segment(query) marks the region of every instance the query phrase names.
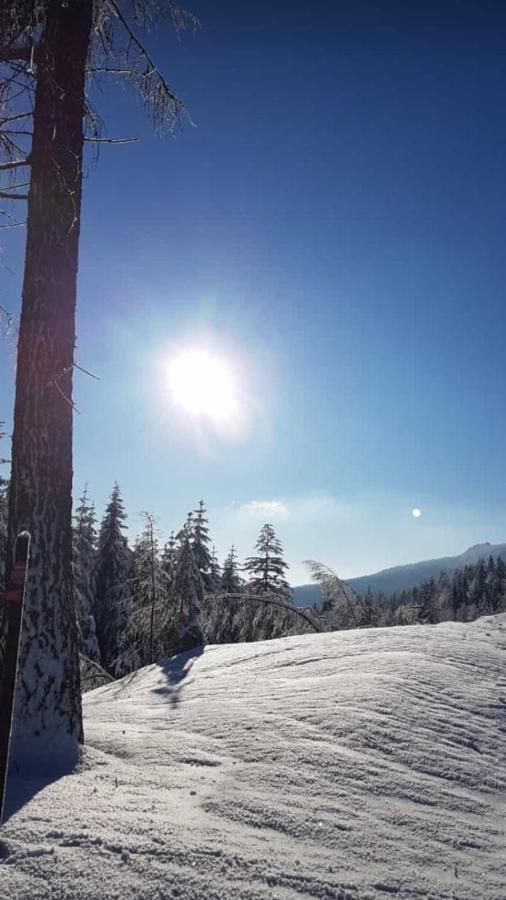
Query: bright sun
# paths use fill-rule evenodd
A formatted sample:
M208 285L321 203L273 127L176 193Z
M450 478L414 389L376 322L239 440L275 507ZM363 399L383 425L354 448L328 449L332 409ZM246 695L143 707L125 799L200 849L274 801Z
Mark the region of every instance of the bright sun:
M205 350L194 349L185 351L173 359L169 365L169 384L175 402L194 415L204 415L216 422L229 422L234 416L238 408L236 383L231 371L224 361Z

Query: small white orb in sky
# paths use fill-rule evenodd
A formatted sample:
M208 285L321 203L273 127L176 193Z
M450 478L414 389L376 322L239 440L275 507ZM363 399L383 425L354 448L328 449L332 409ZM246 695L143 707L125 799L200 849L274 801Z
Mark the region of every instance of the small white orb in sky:
M206 350L191 349L182 352L170 362L168 372L170 388L175 402L192 414L206 416L216 422L228 422L233 419L238 409L237 386L232 372L224 360Z
M420 509L418 508L413 508L412 511L412 515L414 518L418 518L421 517L422 513Z

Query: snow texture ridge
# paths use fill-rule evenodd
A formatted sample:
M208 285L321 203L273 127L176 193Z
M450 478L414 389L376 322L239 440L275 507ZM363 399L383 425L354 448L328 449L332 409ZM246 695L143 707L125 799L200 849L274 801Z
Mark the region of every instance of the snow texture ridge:
M15 900L139 900L245 898L333 898L341 900L428 898L442 900L504 900L506 893L505 801L506 619L504 614L473 622L351 631L291 637L268 642L207 647L201 655L183 654L160 666L151 666L84 696L87 745L80 770L47 784L21 806L20 794L31 792L21 777L11 784L11 815L0 836L0 896Z

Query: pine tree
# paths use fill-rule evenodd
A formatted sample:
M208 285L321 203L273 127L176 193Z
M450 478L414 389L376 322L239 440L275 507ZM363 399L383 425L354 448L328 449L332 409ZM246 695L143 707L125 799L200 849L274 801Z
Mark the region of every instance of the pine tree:
M486 567L485 590L484 604L489 611L493 611L493 599L495 591L496 581L496 561L492 555L490 555Z
M460 619L467 603L467 590L468 592L467 577L464 568L458 568L454 573L452 577L450 598L450 602L452 617L456 621Z
M437 591L434 579L432 578L422 584L419 589L418 598L420 605L418 612L418 617L420 621L430 624L435 624L439 619L438 611L436 603L436 597Z
M201 500L192 517L193 526L192 533L192 547L196 565L201 575L205 592L211 592L215 589L215 584L212 571L212 556L209 547L210 541L207 514L203 499Z
M96 519L94 505L89 502L86 486L76 511L73 533L73 574L74 602L78 621L79 631L80 651L83 655L100 664L100 652L97 639L95 621L93 613L95 586L95 558L97 538L95 526Z
M487 606L487 568L483 557L477 563L471 576L468 594L468 605L466 618L475 619Z
M161 564L167 579L171 583L173 576L176 562L178 545L174 531L171 531L169 539L165 544L162 551Z
M216 549L213 544L210 561L210 580L212 585L211 590L214 592L220 589L221 581L221 569L219 561L217 556Z
M189 513L186 525L180 533L180 544L172 589L172 594L176 607L176 613L178 620L176 641L174 650L178 653L203 645L205 641L201 621L201 611L204 598L204 585L193 551L192 517Z
M180 548L180 535L176 536L172 530L168 541L164 546L161 557L161 565L163 581L163 607L161 640L164 656L171 655L177 628L176 611L173 589L177 564Z
M223 574L220 569L214 548L211 560L211 572L213 580L213 596L209 595L205 597L202 609L205 634L211 643L229 643L239 639L238 635L240 630L241 615L244 611L234 599L219 596L223 593L237 593L240 588L240 582L238 578L229 578L225 574L229 560L225 561ZM233 555L231 576L236 572L235 555Z
M159 544L156 520L151 513L143 512L145 526L143 532L136 540L131 559L129 586L130 595L128 625L124 642L125 649L122 655L123 668L133 670L156 661L164 655L163 642L165 631L167 604L167 578L159 556Z
M498 557L496 562L495 577L491 599L492 612L495 613L504 608L506 604L506 565L504 561L501 557Z
M266 523L262 528L255 547L257 555L247 559L243 569L251 576L246 588L250 593L268 593L275 594L286 600L291 600L291 589L284 577L288 564L284 561L282 547L274 532L272 525Z
M449 614L449 608L451 605L451 584L449 576L446 572L441 572L437 584L437 595L442 619L447 618Z
M360 625L371 627L379 625L379 610L378 605L369 586L361 598L358 610Z
M116 483L101 524L96 561L96 584L94 613L102 666L113 675L123 671L119 654L123 647L123 637L127 627L129 589L128 584L130 557L126 538L122 532L126 518L118 484Z
M240 578L235 547L232 545L231 549L224 563L220 584L220 589L227 593L239 593L242 588L242 579Z

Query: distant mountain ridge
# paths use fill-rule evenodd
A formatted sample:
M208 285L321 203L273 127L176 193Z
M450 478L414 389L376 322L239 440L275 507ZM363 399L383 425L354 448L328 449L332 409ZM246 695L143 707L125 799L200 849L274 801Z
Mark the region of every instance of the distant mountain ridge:
M506 561L506 543L500 544L493 544L487 542L474 545L459 555L434 559L392 567L369 575L361 576L346 581L361 593L369 588L375 593L383 592L387 596L399 591L410 588L432 577L437 578L443 570L450 575L458 568L468 565L474 565L480 558L501 557ZM310 606L321 601L319 586L315 584L306 584L294 588L294 601L296 606Z

